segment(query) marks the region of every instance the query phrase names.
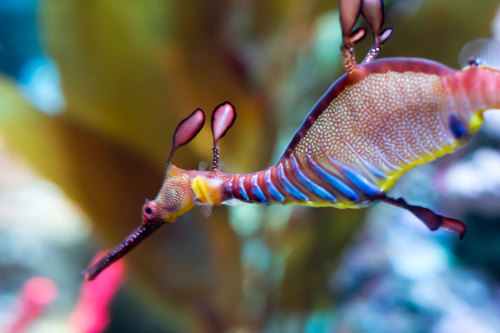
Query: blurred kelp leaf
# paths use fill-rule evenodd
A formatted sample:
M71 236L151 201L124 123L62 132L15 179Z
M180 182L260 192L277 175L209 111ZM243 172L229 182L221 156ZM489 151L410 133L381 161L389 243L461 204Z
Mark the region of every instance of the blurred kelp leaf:
M218 40L224 21L223 3L218 4L163 1L136 1L124 3L120 1L46 1L43 8L44 38L49 51L60 66L63 86L68 106L68 117L107 136L133 150L156 161L162 161L173 130L179 121L198 106L209 112L218 104L228 98L238 109L241 135L232 138L233 143L225 158L229 162L235 160L252 167L255 160L269 152L262 149L258 138L249 141L246 137L263 138L267 127L258 121L266 110L259 101L248 95L243 81L237 72L228 66L223 43ZM207 131L203 131L201 140L193 141L192 148L206 159L210 149Z
M61 186L93 219L103 235L114 245L140 223L140 207L145 197L152 196L151 190L157 187L162 175L162 167L153 167L145 160L62 116L48 116L34 109L21 99L12 83L6 80L0 80L0 129L10 147L19 152L45 176ZM142 246L145 250L136 252L137 256L130 256L130 261L139 271L142 278L156 290L155 297L163 299L163 305L168 304L172 296L177 299L177 305L165 313L184 310L184 316L191 319L183 322L197 324L206 321L192 319L204 314L199 311L199 295L206 295L209 304L216 295L231 296L218 301L217 308L221 311L229 311L235 301L232 295L237 295L238 285L239 270L237 258L237 246L234 235L225 222L206 225L195 223L179 223L166 226L165 231ZM223 252L218 242L222 242L226 248ZM171 322L180 322L174 316ZM216 236L205 238L206 233Z

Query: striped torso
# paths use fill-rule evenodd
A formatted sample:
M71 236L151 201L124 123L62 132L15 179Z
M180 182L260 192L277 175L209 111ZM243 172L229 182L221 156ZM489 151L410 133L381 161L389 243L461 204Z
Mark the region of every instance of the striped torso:
M359 202L362 195L357 187L350 185L342 179L342 175L338 174L321 166L312 160L305 163L294 156L282 159L274 166L256 173L239 175L231 175L226 181L228 190L233 198L243 201L265 204L275 203L288 204L300 204L312 206L333 206L344 208L352 206L352 202Z

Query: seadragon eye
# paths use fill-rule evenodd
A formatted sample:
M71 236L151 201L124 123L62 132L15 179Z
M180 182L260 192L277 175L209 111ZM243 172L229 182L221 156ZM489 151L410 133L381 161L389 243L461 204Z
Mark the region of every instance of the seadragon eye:
M152 215L153 211L153 210L150 206L146 206L144 209L144 214L146 217L150 217Z

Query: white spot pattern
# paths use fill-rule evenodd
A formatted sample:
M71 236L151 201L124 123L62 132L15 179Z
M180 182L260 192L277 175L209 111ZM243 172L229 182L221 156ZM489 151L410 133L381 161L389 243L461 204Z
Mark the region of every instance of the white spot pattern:
M390 173L398 168L430 155L454 141L446 127L445 113L447 109L447 100L439 76L425 73L407 72L390 72L371 74L364 79L344 89L319 116L295 147L294 153L301 158L309 154L320 160L334 159L341 164L351 166L361 171L359 167L367 162L386 173Z

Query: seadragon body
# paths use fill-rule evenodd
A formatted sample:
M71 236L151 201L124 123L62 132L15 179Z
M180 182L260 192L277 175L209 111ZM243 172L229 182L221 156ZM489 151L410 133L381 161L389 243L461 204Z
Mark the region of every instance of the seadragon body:
M441 227L457 232L462 238L466 231L465 225L459 221L439 215L426 208L409 204L402 198L391 198L386 193L405 171L454 151L464 144L481 125L483 110L491 108L500 108L500 70L480 64L479 59L470 59L467 66L461 70L455 70L433 61L410 58L395 58L375 60L381 44L389 38L392 29L381 30L383 19L382 1L376 0L339 0L343 37L342 54L346 73L331 86L311 110L276 164L264 170L248 174L225 174L218 169L219 153L217 142L233 124L236 115L233 106L227 102L217 106L212 117L212 129L214 140L214 156L211 171L182 170L169 162L176 149L192 140L202 127L205 119L204 112L198 109L180 123L175 131L172 148L167 159L165 180L156 198L144 204L142 224L114 250L85 272L86 279L92 280L105 268L120 258L166 222L172 222L196 205L217 205L234 199L245 202L265 204L289 204L311 206L329 206L339 208L360 208L381 201L409 210L433 231ZM353 30L354 25L360 14L364 16L373 32L374 44L362 64L356 64L353 45L365 35L365 29Z
M390 189L400 175L414 166L425 163L460 148L479 127L482 121L482 109L500 108L500 71L486 67L478 67L457 71L434 62L418 59L384 59L360 66L354 76L345 75L333 84L313 108L296 133L277 164L265 170L251 174L222 176L228 196L244 201L265 203L272 202L299 204L311 206L331 206L339 208L358 208L374 202L373 197Z

